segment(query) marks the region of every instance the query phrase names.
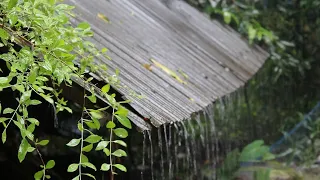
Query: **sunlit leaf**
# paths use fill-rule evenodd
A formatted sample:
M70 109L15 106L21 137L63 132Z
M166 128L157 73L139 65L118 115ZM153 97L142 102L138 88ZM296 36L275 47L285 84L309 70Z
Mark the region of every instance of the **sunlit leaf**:
M6 131L5 129L2 133L2 142L5 143L7 138Z
M117 157L127 156L127 154L124 150L118 149L111 154Z
M97 150L95 151L101 150L108 146L109 142L110 141L102 141L100 142L99 142L95 150Z
M103 116L102 112L96 111L91 111L90 114L93 118L99 119L103 118Z
M126 167L120 164L114 164L113 166L120 170L124 172L128 172L127 171Z
M0 123L4 122L5 121L9 120L9 118L1 117L0 118Z
M51 104L53 104L54 101L53 100L49 95L46 95L42 93L38 94L45 99L45 100Z
M43 176L44 175L43 170L41 170L39 171L34 174L34 178L37 180L40 180Z
M0 28L0 38L4 39L8 39L9 37L9 33L8 35L7 31L3 30L5 29ZM0 82L1 84L1 80Z
M93 144L90 144L88 145L84 147L83 147L82 151L86 152L90 152L92 149L93 148Z
M46 167L45 165L46 169L52 169L55 165L55 161L53 160L49 160L46 165Z
M67 146L74 147L78 145L80 143L81 139L72 139L68 144L67 142Z
M48 144L49 142L49 140L43 140L39 142L36 144L44 146Z
M89 143L95 143L99 142L102 138L101 136L95 135L93 134L89 136L83 141L85 141Z
M73 163L75 164L70 164L68 167L67 171L69 172L73 172L77 170L79 166L80 165Z
M109 171L110 169L110 164L103 163L101 166L100 170L105 171Z
M5 108L3 112L3 114L9 114L14 112L15 110L11 108Z
M114 130L114 132L116 135L117 136L121 138L126 138L128 136L128 132L124 129L122 128L118 128Z
M83 163L84 162L88 162L89 161L87 157L88 156L86 156L83 154L81 154L81 162Z
M103 151L106 155L106 156L110 156L110 150L108 148L104 148Z
M10 0L8 4L8 5L7 9L10 10L17 5L18 1L19 0Z
M31 123L35 124L35 125L39 126L39 121L37 119L33 118L32 118L25 119Z
M82 165L90 168L96 171L97 169L96 168L92 163L88 162L84 162L83 164L82 162Z
M224 21L227 25L228 24L231 22L231 13L226 11L223 12Z
M110 84L107 84L105 85L101 88L101 90L103 93L108 93L110 89Z
M115 116L122 125L130 129L132 128L132 126L130 120L125 116L119 115L115 115Z
M25 138L23 139L22 140L18 150L18 156L19 162L22 162L24 160L27 153L28 147L30 147L30 145L26 139Z
M108 129L112 129L116 126L114 122L110 121L109 121L106 126Z
M82 22L78 24L77 28L79 28L83 30L85 30L90 29L90 25L86 22Z
M82 173L82 175L83 175L93 178L91 179L96 179L94 176L88 173Z
M126 147L127 147L127 145L124 141L120 140L117 140L113 141L113 142L123 146Z

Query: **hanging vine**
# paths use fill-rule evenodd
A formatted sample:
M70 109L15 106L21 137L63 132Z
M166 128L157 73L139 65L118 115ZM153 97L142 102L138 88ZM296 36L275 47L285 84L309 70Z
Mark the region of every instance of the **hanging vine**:
M46 101L56 107L56 114L60 111L73 112L67 105L67 101L61 96L61 85L71 86L76 78L84 88L81 118L77 121L77 126L81 134L80 138L70 140L67 146L80 149L79 161L69 165L67 172L78 172L73 179L80 180L84 175L96 179L93 175L83 172L83 168L90 168L97 171L97 164L92 164L86 155L91 151L103 151L110 161L100 164L100 171L109 171L112 179L117 170L126 171L126 167L121 164L116 164L113 157L128 156L124 150L115 148L114 143L125 147L126 143L122 139L128 136L127 128L131 129L131 123L127 117L128 110L123 107L121 102L117 102L114 94L109 93L110 86L118 82L116 76L105 74L104 78L108 83L100 89L92 83L92 79L85 76L85 71L96 72L106 72L106 67L94 65L94 59L106 57L107 48L98 49L88 39L94 35L89 24L83 21L74 28L68 18L75 15L71 12L74 7L61 3L57 4L56 0L2 0L0 4L0 47L9 50L0 55L0 61L5 61L6 67L10 73L0 78L0 91L10 89L17 94L16 100L18 105L14 107L0 108L0 122L4 127L2 134L2 142L6 143L8 127L15 126L21 133L21 141L17 155L20 162L24 160L27 154L35 151L39 155L41 162L41 170L34 174L34 179L47 179L51 178L46 172L55 167L55 161L44 159L38 147L47 145L49 140L38 141L35 132L35 128L42 125L40 120L31 117L28 108L32 106L37 106ZM103 118L107 110L112 111L111 118L105 124L110 133L108 138L92 133L100 129L101 124L99 120ZM97 95L106 99L109 104L105 107L94 108L88 107L86 102L97 103ZM34 95L42 97L43 101L35 100ZM117 123L125 127L117 127Z

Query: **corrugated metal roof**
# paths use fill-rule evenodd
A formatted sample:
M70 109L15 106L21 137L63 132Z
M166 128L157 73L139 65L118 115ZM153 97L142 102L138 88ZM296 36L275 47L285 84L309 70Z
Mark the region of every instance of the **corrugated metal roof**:
M97 60L98 63L106 64L111 70L120 69L120 74L119 78L124 88L116 89L132 101L131 106L144 117L150 117L152 123L156 126L166 123L178 121L189 118L192 113L199 111L210 104L218 98L234 91L245 83L262 65L267 57L267 53L255 46L251 46L237 33L230 28L210 19L183 1L173 0L168 3L158 0L67 0L66 2L76 7L75 12L78 16L73 19L74 24L85 21L90 23L95 34L92 41L99 47L106 47L110 50L109 54L112 60ZM142 118L131 113L132 120L143 129L148 127ZM98 17L99 12L109 19L109 23ZM143 98L130 95L132 90L144 96Z

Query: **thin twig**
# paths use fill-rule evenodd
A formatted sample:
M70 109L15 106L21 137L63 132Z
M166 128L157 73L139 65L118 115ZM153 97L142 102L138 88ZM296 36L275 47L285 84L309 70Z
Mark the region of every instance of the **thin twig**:
M110 144L109 142L110 146L110 153L109 157L110 165L110 179L113 180L114 180L113 168L112 163L112 142L113 134L113 130L111 127L110 132ZM112 116L111 120L113 123L114 119L114 111L115 109L113 108Z

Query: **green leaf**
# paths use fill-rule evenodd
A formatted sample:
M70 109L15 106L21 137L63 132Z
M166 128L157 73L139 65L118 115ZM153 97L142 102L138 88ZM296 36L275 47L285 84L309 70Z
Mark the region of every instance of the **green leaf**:
M29 84L30 82L31 84L35 82L37 77L37 72L38 71L34 70L32 71L31 71L28 77Z
M99 130L100 128L100 123L98 119L94 118L92 118L92 120L94 124L96 129Z
M223 12L224 21L227 25L228 24L231 22L231 13L226 11Z
M0 123L4 122L5 121L9 120L9 118L1 117L0 118Z
M107 84L105 85L101 88L101 90L103 93L108 93L110 89L110 84Z
M128 172L127 171L126 167L120 164L114 164L113 166L124 172Z
M128 136L128 132L124 129L122 128L118 128L114 130L114 132L116 135L117 136L121 138L126 138Z
M73 163L74 164L70 164L68 167L67 172L73 172L77 170L79 166L79 164L77 164Z
M101 166L100 170L105 171L109 171L110 169L110 164L103 163Z
M103 117L103 116L102 112L96 111L91 111L90 114L93 118L100 119L104 118Z
M55 103L54 102L52 98L48 95L46 95L42 93L38 94L45 99L45 100L51 104Z
M72 139L68 144L67 142L67 146L74 147L78 145L80 143L81 139Z
M98 151L103 149L108 146L109 142L110 141L103 141L99 142L95 150Z
M127 147L127 145L124 141L120 140L117 140L113 141L113 142L121 145L125 147Z
M7 135L6 136L6 131L5 129L2 133L2 139L3 145L6 141Z
M31 124L27 127L27 131L30 131L28 132L33 133L35 129L35 124Z
M245 147L241 153L239 159L240 162L255 162L260 161L257 159L263 156L267 153L269 152L269 147L263 145L264 143L264 141L260 140L256 140Z
M125 116L119 115L115 115L115 116L122 125L130 129L132 128L132 126L130 120Z
M15 25L18 20L18 16L14 14L10 14L9 17L10 23L11 25Z
M79 131L83 131L84 129L82 124L80 123L78 123L77 126L78 127Z
M102 138L101 136L95 135L94 134L89 136L83 141L85 141L89 143L95 143L99 142Z
M106 156L110 156L110 150L108 148L104 148L103 151L106 155Z
M86 152L90 152L92 149L93 148L93 144L90 144L88 145L84 147L83 147L82 151Z
M39 121L37 119L33 118L32 118L25 119L31 123L35 124L35 125L39 126Z
M4 108L3 114L9 114L14 112L15 110L11 108L6 108L5 110Z
M43 140L39 142L38 141L37 145L45 146L46 145L49 143L49 140Z
M21 92L22 93L25 91L24 86L20 84L16 84L15 86L14 84L14 88Z
M90 25L89 24L85 22L82 22L78 24L77 28L84 30L90 29Z
M10 0L8 4L8 5L7 9L10 10L17 5L18 1L19 0Z
M127 154L124 150L118 149L111 154L117 157L120 157L127 156Z
M45 165L46 169L52 169L55 165L55 161L53 160L49 160L46 165L46 167Z
M273 160L277 157L275 155L269 152L267 152L267 153L263 155L263 161L268 161Z
M18 158L20 163L24 160L27 153L27 151L30 146L30 145L26 139L24 137L24 140L23 138L19 147L18 154Z
M93 93L91 96L87 96L87 97L92 103L96 103L96 99L97 100L95 95Z
M108 129L112 129L116 127L114 126L116 126L114 122L110 121L109 121L106 126Z
M80 176L79 175L75 177L71 180L79 180L80 178L79 179Z
M96 179L94 176L88 173L83 173L81 174L89 177L90 177L94 179Z
M248 36L250 44L251 44L256 36L257 30L255 29L250 25L248 28Z
M125 108L121 106L119 106L118 110L114 113L120 116L125 116L125 118L128 114L128 110Z
M41 170L39 171L34 174L34 178L37 180L40 180L43 176L44 175L43 170Z
M3 30L5 29L0 28L0 38L3 39L8 39L9 37L9 33L8 35L7 31ZM0 82L1 84L1 80Z
M30 100L30 103L28 104L33 105L38 105L42 103L41 101L37 100Z
M86 121L84 122L89 128L93 129L97 129L96 124L92 121L88 122L90 121Z
M88 158L86 158L88 157L83 154L81 154L81 161L82 163L87 162L89 162Z
M97 169L96 168L92 163L88 162L85 162L81 164L84 165L82 166L88 167L96 171Z
M28 147L27 152L31 153L32 152L36 149L33 147Z

